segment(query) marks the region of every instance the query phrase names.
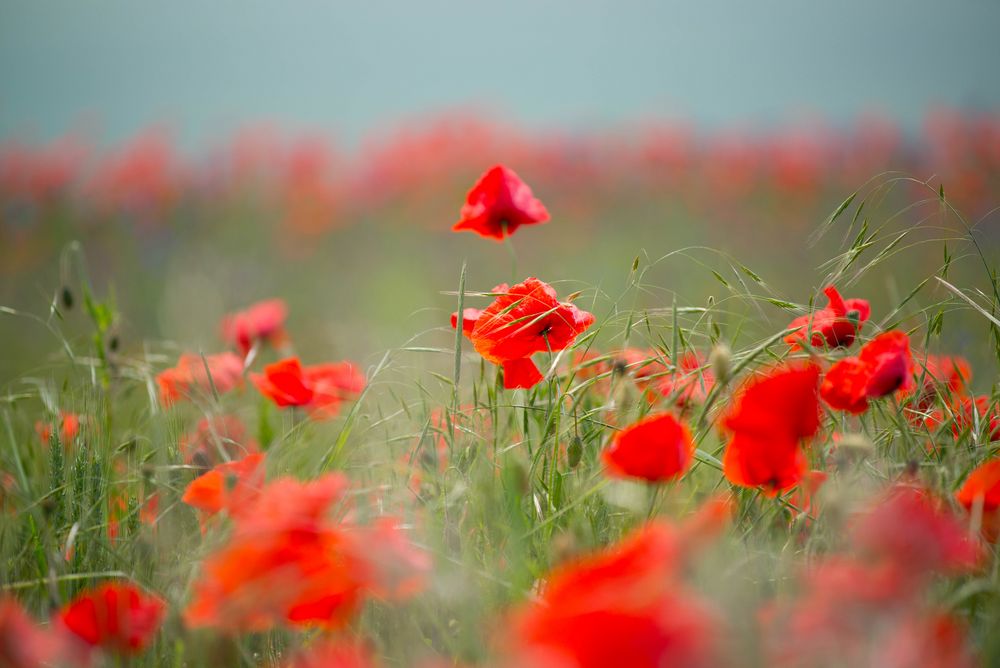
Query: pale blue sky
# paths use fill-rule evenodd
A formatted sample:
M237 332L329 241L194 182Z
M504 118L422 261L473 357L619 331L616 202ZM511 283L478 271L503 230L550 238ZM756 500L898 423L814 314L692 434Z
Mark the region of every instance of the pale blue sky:
M646 116L685 117L707 125L776 122L812 113L841 123L866 109L878 108L913 129L931 104L1000 108L1000 3L995 0L841 0L832 3L798 0L652 2L636 0L520 0L509 2L366 0L348 2L227 0L152 2L133 0L58 2L47 0L0 0L0 136L26 135L45 140L84 119L100 129L105 140L117 140L157 121L169 124L186 145L196 145L251 121L271 120L292 128L329 131L350 139L403 118L455 106L476 106L531 126L570 128L620 124Z

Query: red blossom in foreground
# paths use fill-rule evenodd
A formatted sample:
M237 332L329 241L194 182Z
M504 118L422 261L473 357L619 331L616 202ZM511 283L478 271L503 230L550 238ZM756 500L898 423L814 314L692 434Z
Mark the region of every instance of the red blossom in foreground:
M476 321L470 337L476 350L487 360L504 368L504 388L530 388L542 379L542 375L529 357L539 352L564 350L575 342L577 336L593 324L594 316L567 302L559 302L555 290L549 285L535 278L528 278L522 283L510 288L485 309Z
M213 388L220 394L224 394L242 383L243 361L238 355L228 352L204 356L193 354L182 354L175 367L162 371L156 378L160 391L160 401L163 406L167 407L182 399L191 398L195 392L210 394Z
M523 608L514 618L510 640L515 658L509 666L556 666L568 668L606 668L613 665L640 668L718 666L717 639L721 622L707 604L686 590L679 580L679 571L690 550L700 542L693 532L711 533L717 530L717 522L702 522L699 514L689 530L661 523L648 524L620 542L584 559L557 568L547 579L539 601ZM717 506L710 504L713 516Z
M807 461L801 445L802 441L812 437L818 431L820 422L817 389L819 370L814 364L797 366L785 366L770 369L761 376L750 378L738 394L735 404L723 419L723 427L732 435L727 445L723 460L724 474L730 482L741 486L760 487L770 495L797 485L807 473Z
M241 460L221 464L193 480L186 488L182 497L183 502L202 511L209 516L231 508L239 509L254 500L264 483L263 454L251 454Z
M77 414L66 411L60 411L58 428L58 432L61 444L65 447L72 443L79 431L81 420ZM43 444L48 445L53 435L53 429L57 425L46 421L39 421L35 423L35 428L40 440Z
M264 342L276 348L282 346L288 338L284 328L288 308L282 299L271 299L256 303L245 309L225 316L222 320L220 327L223 340L237 347L245 358L254 344L259 341Z
M66 628L89 645L128 654L136 654L144 650L158 630L166 608L165 604L159 597L149 594L131 583L107 583L82 593L60 611L58 619Z
M342 500L348 481L341 475L331 474L305 484L285 477L268 484L253 502L230 509L235 527L227 543L203 562L201 576L194 586L195 594L183 616L189 628L213 627L226 632L266 631L279 624L339 628L348 622L370 594L390 599L408 596L423 587L423 575L429 567L428 560L403 537L399 525L387 519L370 528L330 518L330 509Z
M867 410L869 399L883 397L899 390L905 392L913 387L913 365L908 336L902 331L890 331L879 335L863 347L857 357L844 358L833 365L824 378L820 391L821 397L833 408L859 414Z
M453 226L454 231L471 230L485 237L502 241L505 236L510 236L522 225L543 223L550 219L545 207L532 193L528 185L521 180L514 171L502 165L495 165L485 172L469 192L458 223Z
M812 347L850 347L863 324L870 317L870 306L868 300L858 299L844 299L833 285L825 287L824 292L829 301L829 305L812 313L795 319L789 324L788 329L800 328L783 339L795 349L801 347L801 342L808 338Z
M326 419L337 415L343 402L357 398L365 388L365 377L351 362L328 363L304 367L296 356L265 366L263 374L250 374L250 379L261 393L280 407L296 406L305 408L314 419Z
M31 618L26 613L15 599L4 596L0 598L0 666L7 668L41 668L52 665L63 665L53 663L64 654L67 649L64 637L52 630L45 631Z
M379 665L374 658L370 649L365 645L360 643L347 641L319 640L283 664L281 668L375 668Z
M614 477L627 477L638 478L651 482L662 482L678 478L689 468L694 452L694 444L687 426L668 413L649 416L617 433L609 446L602 454L602 458L607 467L608 474Z

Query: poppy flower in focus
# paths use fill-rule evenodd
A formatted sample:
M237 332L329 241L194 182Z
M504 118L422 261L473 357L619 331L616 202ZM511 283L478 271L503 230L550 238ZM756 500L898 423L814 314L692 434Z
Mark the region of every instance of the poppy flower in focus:
M462 331L466 338L470 336L475 324L482 312L482 309L468 308L464 308L462 318ZM451 313L450 322L453 329L457 327L458 316L457 312Z
M680 477L689 467L693 456L694 444L688 428L669 413L649 416L617 433L610 446L601 454L610 476L639 478L651 482L663 482Z
M559 302L555 290L549 285L532 277L506 291L484 310L476 321L470 337L476 350L489 361L504 368L504 387L508 389L533 387L543 377L529 357L534 353L563 350L574 343L577 336L593 324L594 316L567 302Z
M305 408L314 419L324 419L336 416L343 401L355 399L365 388L365 377L351 362L328 363L304 367L297 357L285 359L265 367L263 374L250 374L250 379L261 393L280 407L296 406Z
M58 432L61 443L64 447L72 443L79 431L81 421L78 415L67 411L60 411L60 416L58 428ZM55 424L44 421L39 421L35 423L35 430L43 444L47 444L50 442Z
M163 406L167 407L182 399L189 398L196 392L207 394L212 392L212 387L220 394L224 394L242 383L243 362L240 357L230 352L204 356L193 354L182 354L175 367L162 371L156 378L160 391L160 401Z
M870 306L868 300L858 299L844 300L835 287L831 285L822 290L829 300L828 306L812 313L795 319L789 324L788 329L800 328L785 337L785 342L791 345L793 350L801 347L801 342L808 338L812 347L850 347L863 324L870 317Z
M817 388L820 368L811 364L773 368L760 377L751 378L741 390L732 409L722 420L723 427L732 434L723 457L724 474L731 483L743 486L762 487L765 493L772 495L797 484L805 476L808 463L801 446L802 441L811 437L818 431L820 422Z
M495 165L485 172L469 192L458 223L453 226L454 231L471 230L485 237L502 241L505 236L510 236L522 225L543 223L549 220L549 214L542 202L534 197L529 186L520 179L514 171L502 165Z
M259 341L267 343L273 347L278 348L286 342L287 336L284 326L288 310L284 301L280 299L271 299L256 303L244 310L227 315L222 320L220 328L223 340L237 347L245 358L254 344Z
M869 399L886 396L898 390L905 392L913 388L913 365L908 336L902 331L890 331L879 335L863 346L857 357L847 357L835 363L826 374L820 390L821 397L833 408L859 414L867 410Z
M128 654L136 654L144 650L158 630L164 615L166 604L158 597L147 593L131 583L107 583L82 593L60 611L58 618L65 627L89 645Z
M193 480L186 488L182 497L183 502L202 511L209 516L232 507L240 507L252 500L258 494L264 483L263 454L251 454L241 460L221 464Z
M956 499L968 512L973 512L977 506L981 508L982 518L981 523L983 536L991 542L995 542L1000 535L1000 482L1000 459L993 459L981 464L970 473L961 487L955 494Z
M578 668L606 668L610 666L628 666L632 668L655 668L674 665L692 667L718 665L715 644L720 621L704 602L687 592L678 579L685 543L682 532L667 524L655 523L644 526L621 542L593 555L557 568L548 578L539 601L524 608L513 620L511 645L518 660L508 665L571 666Z

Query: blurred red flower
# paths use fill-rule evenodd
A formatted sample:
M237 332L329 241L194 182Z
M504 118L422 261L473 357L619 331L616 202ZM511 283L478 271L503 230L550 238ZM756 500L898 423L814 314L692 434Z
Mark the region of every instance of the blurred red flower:
M808 338L812 347L850 347L864 322L870 317L870 306L868 300L858 299L844 300L835 287L831 285L822 290L829 300L829 305L812 313L795 319L789 324L788 329L801 328L785 337L785 341L795 349L801 347L801 342Z
M58 430L61 444L65 447L72 443L79 431L80 423L80 417L73 413L66 411L60 411L60 416ZM37 421L35 424L35 430L43 444L48 445L51 439L55 425L54 423L45 421Z
M55 662L64 655L62 650L66 649L63 637L53 630L45 630L29 617L16 600L5 596L0 597L0 666L7 668L41 668L52 665L63 665Z
M280 407L297 406L305 408L314 419L323 419L335 416L339 411L342 402L356 398L365 388L365 377L351 362L328 363L304 367L296 356L265 366L263 374L250 374L250 379L261 393Z
M820 391L821 396L833 408L857 414L867 411L869 399L883 397L897 391L908 392L913 386L913 365L908 336L899 330L882 333L863 346L857 357L848 357L838 361L830 369L824 378Z
M466 202L461 211L461 219L453 227L454 231L471 230L485 237L502 241L505 236L510 236L522 225L543 223L549 220L549 215L545 207L532 193L528 185L521 180L514 171L502 165L496 165L485 172L468 193Z
M243 362L240 357L230 352L224 352L205 356L194 354L182 354L175 367L162 371L156 378L160 391L160 402L166 408L181 399L191 398L195 392L211 393L213 386L218 394L223 394L242 384Z
M694 450L694 443L687 427L668 412L649 416L617 433L609 446L602 454L602 458L607 467L608 474L614 477L629 477L638 478L651 482L663 482L680 477L690 466Z
M235 507L239 508L253 500L263 487L265 474L263 464L264 454L252 454L240 460L219 464L206 473L194 479L186 488L182 497L183 502L210 515Z
M399 525L387 519L370 528L328 518L331 507L341 501L348 485L345 476L333 473L305 484L289 478L277 479L265 487L253 502L230 507L235 526L227 543L203 563L201 576L194 586L195 594L183 616L189 627L214 627L227 632L263 631L281 623L299 626L341 627L351 619L367 596L375 594L387 598L406 597L422 587L422 574L430 567L425 557L403 537Z
M807 472L807 461L801 446L802 441L811 437L819 430L820 418L817 391L819 368L813 364L772 368L759 377L748 380L738 395L736 403L722 421L723 427L732 434L726 448L723 463L725 477L734 484L745 486L758 486L771 495L798 484Z
M704 602L687 592L677 577L684 557L685 543L684 532L666 524L655 523L646 525L621 542L593 555L557 568L547 579L539 601L526 607L514 618L512 631L514 654L519 660L508 665L557 666L571 668L606 668L610 666L628 666L632 668L657 668L670 665L691 667L719 665L715 644L720 621Z
M259 341L264 342L276 348L280 347L288 340L284 327L288 309L284 301L280 299L271 299L256 303L245 309L225 316L222 320L220 327L223 340L237 347L244 357L248 354L254 344Z
M506 291L484 310L477 320L470 336L476 350L489 361L504 368L504 387L508 389L531 387L543 378L529 356L538 352L563 350L574 343L577 336L593 324L594 316L567 302L559 302L555 290L549 285L532 277Z
M981 526L984 537L991 542L995 542L1000 536L1000 481L1000 459L992 459L979 465L969 474L961 487L955 494L955 498L970 514L978 509L981 514Z
M58 618L67 629L90 645L129 654L135 654L144 650L158 630L167 605L158 597L147 593L131 583L107 583L82 593L60 611Z

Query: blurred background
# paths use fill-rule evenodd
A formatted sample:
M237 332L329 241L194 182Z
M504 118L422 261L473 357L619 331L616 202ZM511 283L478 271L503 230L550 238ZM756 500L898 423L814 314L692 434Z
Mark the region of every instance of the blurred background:
M890 262L881 263L844 290L886 312L943 263L940 239L951 239L954 281L987 290L986 268L998 265L1000 168L999 4L983 0L953 3L845 1L830 7L794 2L720 3L620 2L347 2L249 3L6 2L0 6L0 305L38 315L51 326L21 317L0 318L0 383L32 370L59 349L48 306L66 285L78 290L82 258L97 295L113 298L121 316L115 326L126 348L217 350L220 315L265 297L282 296L291 306L290 328L305 361L350 357L370 361L385 347L443 341L463 258L469 263L468 288L482 291L511 278L511 258L501 244L450 231L469 187L488 166L503 161L523 177L553 214L549 224L521 230L514 238L518 279L534 274L566 293L585 288L587 299L616 300L638 255L650 288L630 309L699 304L731 294L747 268L761 278L754 292L802 306L821 288L828 272L821 264L850 244L864 224L891 240L893 231L912 231ZM975 358L986 329L974 323L944 332L950 346ZM852 207L821 239L813 232L856 190ZM771 303L762 313L779 327L796 314ZM76 315L68 312L58 329L72 334ZM738 324L722 322L724 337L738 337ZM935 292L912 301L915 317Z

